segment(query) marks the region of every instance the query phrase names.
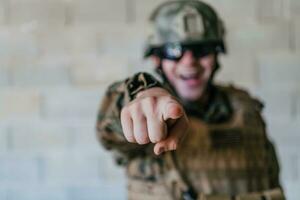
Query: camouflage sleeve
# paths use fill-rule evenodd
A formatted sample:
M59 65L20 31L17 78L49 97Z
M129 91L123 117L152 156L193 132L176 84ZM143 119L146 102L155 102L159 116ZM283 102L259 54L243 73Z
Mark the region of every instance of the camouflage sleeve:
M97 136L100 142L107 150L111 150L113 153L117 164L122 165L126 165L130 159L152 153L153 149L151 144L145 145L140 145L127 142L123 134L120 119L120 114L122 107L134 99L137 93L146 89L154 87L162 87L162 85L154 78L149 74L145 73L138 73L133 76L129 78L124 81L117 82L111 85L108 89L102 101L98 114L96 127L97 131Z

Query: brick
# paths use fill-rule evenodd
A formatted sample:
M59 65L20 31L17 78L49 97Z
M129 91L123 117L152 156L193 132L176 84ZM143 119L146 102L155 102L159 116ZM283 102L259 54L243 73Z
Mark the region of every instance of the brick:
M254 20L256 17L256 13L257 1L255 0L248 1L246 0L237 1L231 0L217 1L219 0L207 0L205 2L211 5L224 20L225 18L225 22L232 21L236 21L238 16L240 21ZM149 18L151 13L153 12L156 7L162 3L167 2L166 0L158 0L146 2L136 0L134 1L133 1L135 5L135 21L139 23L147 22Z
M6 126L2 125L0 125L0 152L6 152L8 147L8 128Z
M101 147L100 142L99 142L97 137L96 136L96 124L94 123L90 123L85 125L79 124L81 125L68 125L68 131L70 132L71 140L71 146L72 150L82 152L91 152L99 154L97 155L102 155L106 153L103 147Z
M43 86L61 86L65 85L65 86L70 84L68 69L59 67L50 68L46 68L34 67L32 68L21 68L13 70L12 77L12 82L15 86L19 86L23 87L30 86L38 87Z
M5 90L0 90L0 119L20 119L37 118L39 117L40 109L40 96L39 92L35 90L16 89L12 89L8 90L9 89Z
M295 38L294 37L295 41L294 42L296 50L299 52L300 50L300 21L299 23L296 19L295 21L295 25L294 23L295 29L293 34ZM300 17L296 18L299 19Z
M36 153L45 153L50 152L65 151L70 150L70 134L66 126L52 123L34 122L22 122L24 123L18 122L20 123L14 123L11 127L11 132L10 132L12 140L12 151L21 153L25 154Z
M1 0L0 3L0 25L2 25L6 23L7 6L7 5L6 1Z
M255 60L253 55L252 55L240 53L239 54L235 54L223 56L220 57L220 63L221 67L219 71L216 76L216 80L219 81L225 82L229 82L239 85L237 86L250 87L254 87L257 83L257 67L254 61Z
M6 190L2 188L0 190L0 199L5 200L6 200L7 194L6 195Z
M225 24L229 24L233 23L237 21L241 22L252 21L256 19L257 15L257 7L259 3L260 5L260 1L254 0L249 1L247 0L236 1L234 0L225 0L221 1L215 0L208 0L204 2L206 2L210 4L216 10L219 15L225 22Z
M290 0L288 1L290 5L290 7L291 17L295 19L295 18L297 19L298 17L298 20L300 16L299 12L300 14L300 2L297 0Z
M22 63L22 67L24 67L25 63L33 63L33 59L34 61L38 56L39 52L37 40L33 34L25 30L22 30L22 28L11 27L7 27L7 28L0 29L0 57L3 58L7 59L11 66L14 63Z
M281 177L283 178L281 179L294 181L299 180L300 176L299 171L299 167L298 156L290 149L284 149L279 147L281 146L277 146L277 153L281 168Z
M0 155L0 185L5 184L3 185L20 184L34 184L38 183L40 178L39 175L39 168L38 161L36 158L32 157L26 157L19 155L16 156L12 155Z
M129 61L129 75L132 75L139 72L143 71L151 74L155 77L159 79L158 75L155 72L155 68L154 64L151 59L133 59Z
M134 14L135 20L133 21L140 23L142 23L147 22L150 16L150 15L154 10L158 6L162 3L167 2L167 0L159 0L145 1L133 0L134 8L135 13Z
M43 99L44 99L42 107L42 117L49 119L62 121L83 120L87 119L90 120L95 120L97 115L101 98L104 93L103 87L98 89L89 90L87 89L83 90L83 89L74 90L70 89L57 89L53 90L49 89L43 93Z
M296 114L296 118L300 121L300 97L299 90L298 90L296 98L296 112L295 110Z
M126 182L126 178L124 168L120 168L122 167L116 165L115 161L112 156L111 153L107 153L105 157L104 155L100 161L99 159L101 168L100 175L101 179L103 182L107 182L112 184L119 183L124 183ZM105 161L105 162L102 161L106 160Z
M269 137L275 144L277 155L279 159L281 168L281 176L282 180L287 181L296 181L300 179L300 165L298 153L300 137L299 136L300 121L285 119L287 120L279 119L273 119L268 121L267 125L268 129Z
M32 200L36 199L41 200L54 200L52 199L59 200L67 200L67 196L62 188L52 188L41 186L27 185L23 185L23 187L19 188L11 188L7 190L7 196L8 200Z
M298 133L300 129L300 121L298 120L294 120L292 121L287 119L286 121L273 119L274 120L269 120L268 123L269 135L275 140L277 144L281 146L286 147L294 145L294 146L298 146L300 139L300 137Z
M239 26L233 27L228 31L227 39L228 49L229 53L242 53L240 52L247 53L259 53L268 50L275 50L290 49L290 23L287 21L279 21L281 22L267 23L260 23L262 24L254 23L241 23Z
M93 187L79 187L68 188L67 192L69 199L76 200L81 200L85 199L92 200L104 199L109 200L114 200L116 199L123 200L127 199L127 193L125 189L127 187L123 184L116 184L114 185L110 185L106 186L104 185Z
M117 60L115 56L96 57L88 57L84 57L77 61L77 67L73 67L71 70L71 74L74 82L77 85L88 85L106 83L110 83L114 81L125 79L128 75L128 62L126 58L120 58L119 56Z
M0 87L7 86L9 85L10 79L10 75L8 71L9 70L1 69L1 65L0 67Z
M0 45L1 43L0 54L1 58L3 57L7 57L11 58L12 48L11 48L13 41L12 43L11 31L7 28L1 27L0 32Z
M64 69L65 72L66 70L69 74L69 70L67 70L70 65L71 61L71 56L68 54L62 52L58 53L60 52L53 53L47 52L46 55L41 56L40 58L36 60L36 66L38 66L42 68L47 68L49 69L54 68L58 70L60 68Z
M56 29L49 27L44 27L40 28L34 32L38 43L39 51L41 57L46 59L52 57L52 59L57 60L57 58L66 58L70 52L70 36L73 36L72 35L68 33L67 29L63 28L54 28ZM41 59L42 62L45 59Z
M286 195L286 199L293 200L297 200L299 198L300 192L300 181L289 181L283 180L283 184L284 188L283 186Z
M67 43L68 50L73 54L71 55L75 55L75 59L77 62L77 57L82 55L80 54L90 54L92 55L97 54L97 57L98 55L103 53L103 43L105 39L103 34L101 33L102 29L102 25L101 27L92 25L83 25L83 24L79 26L71 26L66 29L62 31L59 31L64 34L64 38ZM51 39L55 40L55 36L54 38L53 35ZM111 27L116 27L116 25L111 25ZM103 29L105 29L104 26ZM51 37L51 35L48 36Z
M294 103L295 99L294 92L291 90L283 90L279 88L278 90L274 89L272 90L262 89L256 92L258 96L264 104L265 106L263 113L266 115L267 119L275 119L282 118L290 120L294 118L294 113L295 107Z
M299 150L299 142L300 138L298 134L300 126L300 121L292 121L287 119L286 121L280 120L272 120L268 122L268 129L269 137L273 140L276 145L277 155L279 159L281 168L281 174L282 180L288 180L295 181L300 179L300 173L299 158L298 154Z
M259 19L263 21L278 20L283 17L284 17L287 12L289 12L289 2L284 0L267 0L265 1L260 1L258 5L258 15Z
M279 51L277 52L273 52L261 54L258 60L260 82L261 86L266 87L274 88L276 87L280 87L284 88L285 87L289 88L293 86L298 89L299 85L300 73L300 53L294 53L286 51Z
M51 25L63 25L65 22L65 6L63 1L57 0L45 0L41 1L37 0L29 0L25 1L19 0L11 0L10 3L10 8L13 8L9 11L11 12L10 18L10 22L13 24L17 24L17 25L35 22L35 23L48 26Z
M103 1L91 0L87 1L75 0L76 1L71 1L69 5L70 6L72 23L77 24L82 24L91 23L98 24L102 22L109 23L111 22L116 23L125 23L127 20L126 5L126 1L124 0L112 0L108 1L108 0Z
M144 31L139 28L135 27L131 27L133 32L128 32L128 29L125 33L124 31L121 37L119 33L113 32L105 32L103 38L103 50L106 54L113 55L116 57L125 58L123 57L132 58L143 58L143 54L145 41L145 35Z
M100 183L100 178L99 173L100 167L97 155L85 154L78 152L71 152L67 153L52 153L45 156L45 184L52 186L84 186L92 185Z
M1 55L3 52L0 53L0 60L1 58L0 63L0 68L4 71L6 71L3 73L8 73L7 69L8 69L11 64L11 60L10 55L6 55L6 53L3 54L5 55Z

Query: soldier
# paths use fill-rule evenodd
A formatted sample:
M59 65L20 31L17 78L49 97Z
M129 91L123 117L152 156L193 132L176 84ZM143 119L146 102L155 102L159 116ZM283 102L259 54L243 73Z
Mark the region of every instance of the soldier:
M156 72L162 77L160 81L147 73L138 73L122 81L115 83L109 87L99 112L97 126L98 137L105 148L112 151L118 164L126 167L128 178L128 199L139 200L149 199L162 200L180 199L247 200L284 200L284 195L279 182L279 167L274 149L266 134L265 124L261 116L262 103L250 96L247 92L232 86L223 86L215 84L212 79L219 68L218 55L226 52L224 41L224 27L221 20L210 6L197 0L169 1L159 6L153 13L150 21L155 28L149 38L144 57L150 57L154 62Z

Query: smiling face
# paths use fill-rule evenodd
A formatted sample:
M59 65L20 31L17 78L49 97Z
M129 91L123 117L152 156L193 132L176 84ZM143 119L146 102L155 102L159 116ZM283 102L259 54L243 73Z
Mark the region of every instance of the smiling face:
M212 53L199 58L196 58L191 51L186 51L183 56L179 61L174 61L166 59L163 59L161 65L162 65L162 69L164 73L168 80L175 89L178 95L183 99L189 101L196 101L200 99L203 95L206 88L209 80L214 70L215 65L216 61L215 54Z

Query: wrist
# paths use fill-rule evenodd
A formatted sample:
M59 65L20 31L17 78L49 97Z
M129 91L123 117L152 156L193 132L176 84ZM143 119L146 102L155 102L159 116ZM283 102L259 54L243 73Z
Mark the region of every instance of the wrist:
M152 87L154 88L150 88L139 92L136 96L136 98L142 98L146 96L161 96L170 95L170 94L166 89L159 87Z
M127 85L127 89L129 96L130 101L131 101L136 98L136 97L140 92L153 88L162 87L162 86L159 81L158 81L151 75L147 73L136 73L132 78L128 80Z

